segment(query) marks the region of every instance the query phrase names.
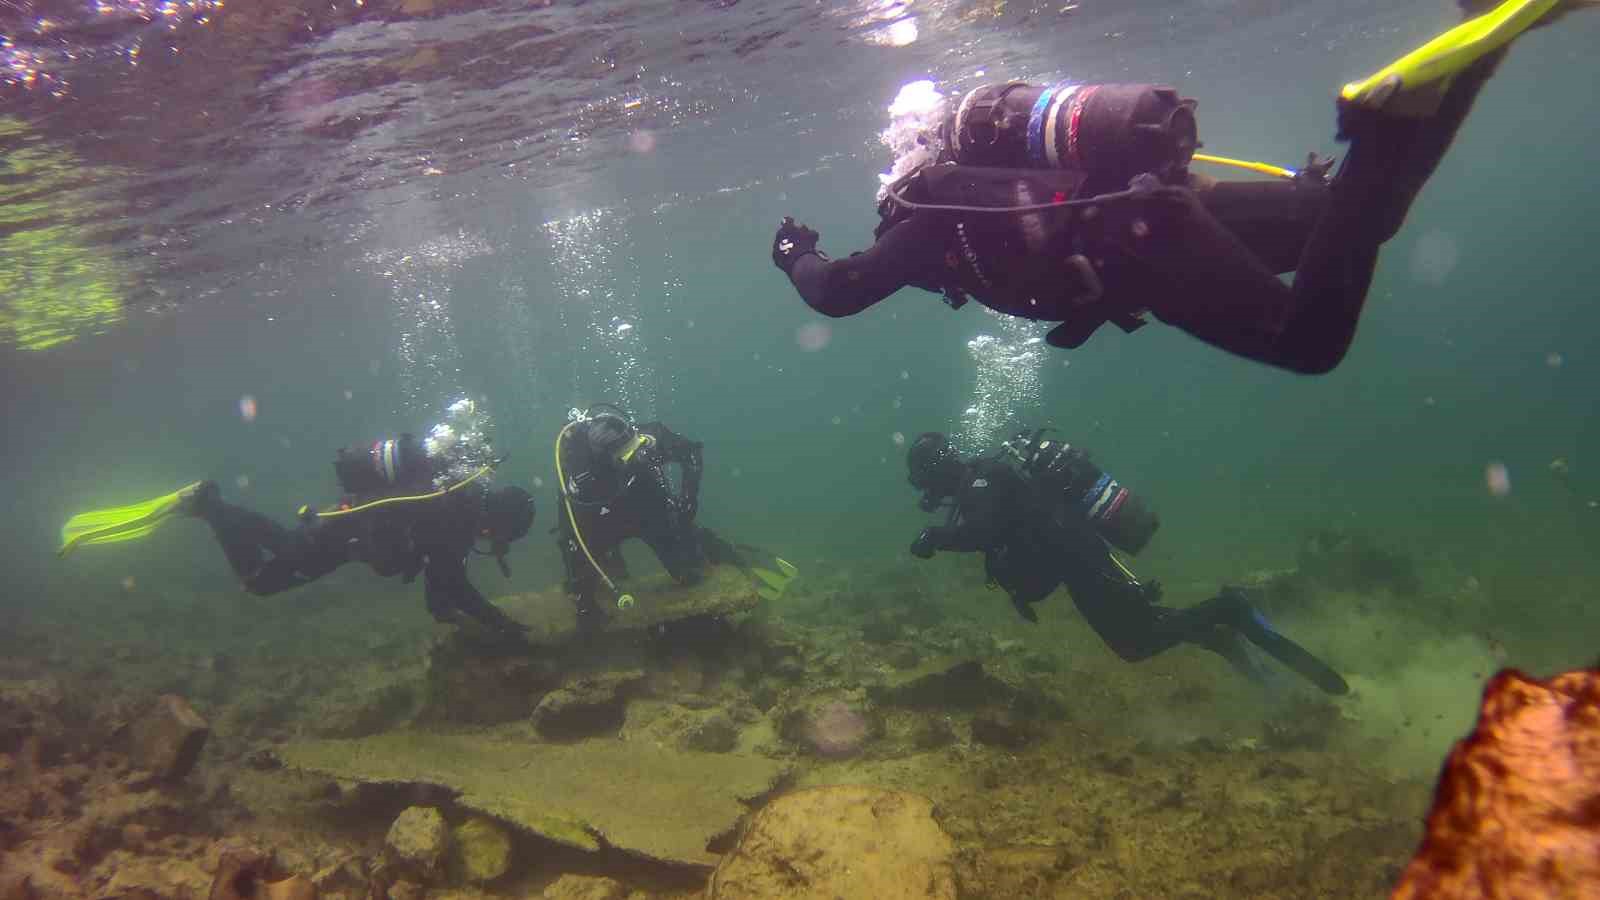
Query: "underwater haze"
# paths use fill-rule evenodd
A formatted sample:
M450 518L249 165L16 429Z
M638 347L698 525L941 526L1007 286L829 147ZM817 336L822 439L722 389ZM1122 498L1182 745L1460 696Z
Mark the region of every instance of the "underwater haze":
M1486 677L1507 666L1541 676L1594 662L1600 576L1599 257L1591 248L1598 12L1582 12L1520 37L1382 260L1352 352L1333 374L1305 378L1227 355L1159 323L1129 335L1107 326L1075 352L1040 343L1046 329L908 289L857 317L829 320L809 310L770 260L772 233L785 214L816 228L835 257L870 244L888 106L905 83L931 78L947 96L989 81L1162 82L1195 99L1206 151L1295 166L1310 152L1343 153L1332 132L1335 90L1457 22L1455 4L1288 0L770 3L691 0L514 3L491 0L112 0L102 4L25 0L0 7L0 368L4 381L6 587L0 601L8 680L75 671L91 655L112 670L213 655L311 658L322 672L364 664L383 636L433 636L420 591L353 566L288 595L247 596L202 524L178 520L141 540L55 556L67 517L215 479L227 498L289 522L298 506L336 500L335 449L431 427L457 397L472 397L493 415L498 484L527 486L539 507L530 537L513 546L509 581L482 559L469 572L490 599L560 587L553 443L570 410L608 401L705 444L701 520L739 540L779 550L802 571L793 596L764 614L805 627L858 628L912 585L1015 653L1041 652L1069 673L1108 673L1130 704L1123 713L1090 704L1119 741L1173 746L1206 734L1235 749L1247 694L1213 656L1185 648L1134 666L1118 661L1085 627L1063 590L1038 606L1044 625L1022 624L971 557L920 562L906 548L929 520L906 481L905 446L922 431L945 431L976 452L1031 424L1052 425L1160 511L1162 529L1132 564L1179 606L1318 562L1318 548L1355 546L1399 582L1328 584L1274 610L1275 622L1344 672L1355 691L1339 705L1342 736L1298 768L1363 766L1408 789L1398 812L1419 827L1438 762L1471 727ZM1191 704L1168 701L1190 675L1223 687ZM1396 826L1383 851L1403 860L1420 832ZM1256 884L1218 882L1214 896L1278 895ZM822 604L820 583L855 593L849 608ZM656 567L642 544L628 547L636 576ZM893 787L937 795L943 776ZM1161 855L1160 841L1114 853Z

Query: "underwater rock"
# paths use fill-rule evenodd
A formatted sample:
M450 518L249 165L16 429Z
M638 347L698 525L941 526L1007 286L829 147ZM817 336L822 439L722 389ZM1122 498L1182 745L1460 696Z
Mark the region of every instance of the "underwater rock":
M312 881L300 876L273 879L275 866L271 855L250 847L228 847L221 852L208 900L317 900L318 892Z
M956 872L963 896L1010 897L1050 897L1079 895L1081 891L1067 892L1056 886L1062 877L1084 862L1080 854L1061 846L1000 846L984 848L974 853L963 853ZM1208 892L1203 897L1215 896Z
M570 681L567 685L545 695L536 706L530 722L542 736L554 740L571 740L616 733L625 719L626 691L644 678L644 672L636 669L619 672L607 672Z
M747 810L745 803L768 792L788 770L786 764L755 756L677 752L647 743L599 740L570 744L529 743L524 734L442 734L402 732L354 740L309 741L284 745L278 751L287 766L359 783L435 785L456 792L454 804L527 829L558 844L595 851L604 843L657 860L699 866L713 865L718 857L705 848L732 829Z
M540 696L560 685L560 666L555 659L487 655L459 639L460 632L452 632L450 636L435 642L429 649L423 701L416 717L418 723L436 723L486 725L527 720Z
M1008 702L1015 693L1013 688L987 674L981 662L974 659L945 656L929 660L918 666L893 674L883 684L870 688L870 695L877 703L912 708L950 709L972 708L993 702Z
M14 872L0 872L0 900L34 900L35 894L31 883L32 879L27 873Z
M1020 749L1030 743L1037 735L1036 729L1026 720L1021 718L1008 710L984 710L974 716L971 723L973 739L981 743L1011 749Z
M948 717L942 716L931 716L921 720L911 734L912 747L920 751L930 751L953 744L958 738L953 726Z
M209 725L182 697L167 693L158 698L155 704L131 725L131 757L135 764L165 780L180 780L192 770L210 733Z
M734 850L718 866L707 885L706 900L783 900L824 897L839 900L955 900L957 895L954 871L955 846L933 818L933 802L918 795L863 786L841 785L800 790L780 796L756 813Z
M351 898L366 898L370 890L367 862L359 856L350 856L322 868L310 879L322 897L333 895Z
M65 691L59 681L48 678L0 683L0 753L15 754L15 763L26 772L36 773L57 764L65 754L69 742L66 721L68 714Z
M862 637L866 642L874 644L889 644L906 637L906 623L902 612L897 609L875 610L863 624L861 631Z
M683 747L688 750L713 753L725 753L733 750L738 744L739 731L729 715L719 710L712 713L692 727L683 737Z
M882 733L882 722L859 702L841 694L824 694L803 699L783 715L780 733L785 739L800 745L823 758L842 758L858 754L867 743Z
M664 575L631 579L627 586L636 603L626 610L608 609L609 618L598 634L632 635L675 622L700 617L726 617L755 609L761 602L750 579L732 566L710 566L701 581L691 586L680 586ZM571 601L559 586L545 591L508 595L496 598L495 604L513 618L528 627L527 639L536 646L550 646L565 643L577 635L576 615Z
M401 879L390 884L387 891L388 900L423 900L426 896L426 889L421 885L409 880Z
M646 678L645 688L651 696L666 699L698 694L705 688L706 676L702 663L693 657L680 655L670 660L664 667L652 670Z
M899 670L904 670L913 668L920 664L922 660L921 653L917 648L909 644L897 643L886 648L882 658L892 667Z
M392 824L386 836L385 846L395 860L412 868L426 879L432 879L440 874L449 843L450 833L441 813L434 807L410 807L403 811Z
M466 882L479 884L491 881L504 875L510 866L511 852L511 840L505 830L492 821L482 817L472 817L452 831L452 852L454 867Z
M1496 897L1593 897L1600 882L1600 670L1572 671L1542 682L1508 669L1495 676L1486 686L1476 729L1452 749L1441 774L1422 843L1392 895L1393 900L1469 900Z
M624 885L610 878L564 874L541 893L542 900L626 900L630 892Z

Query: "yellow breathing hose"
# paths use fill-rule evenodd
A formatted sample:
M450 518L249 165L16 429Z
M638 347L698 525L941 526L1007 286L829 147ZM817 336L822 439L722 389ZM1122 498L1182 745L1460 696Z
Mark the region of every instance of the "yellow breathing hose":
M634 599L631 594L622 592L595 559L586 544L575 516L563 471L560 452L563 440L567 434L579 421L570 422L560 430L556 439L554 453L555 467L558 479L558 488L575 538L580 548L595 571L617 597L617 605L619 609L626 609L634 606Z
M1123 573L1131 581L1138 585L1139 582L1137 576L1113 553L1108 550L1108 556L1112 561Z
M1264 174L1291 179L1296 176L1296 171L1267 163L1255 162L1199 153L1195 153L1192 158L1197 161L1240 168Z
M353 514L389 504L422 501L444 496L473 482L494 468L494 462L482 467L472 475L453 485L427 494L384 498L347 509L338 509L315 513L318 518L333 518ZM301 515L305 514L307 507L302 506Z

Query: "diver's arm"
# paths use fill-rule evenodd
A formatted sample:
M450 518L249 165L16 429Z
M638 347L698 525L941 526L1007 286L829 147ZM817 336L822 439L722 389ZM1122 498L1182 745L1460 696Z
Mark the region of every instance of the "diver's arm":
M1025 501L1020 492L1027 490L1015 472L1005 466L980 463L966 478L966 483L957 496L958 512L951 524L929 527L919 536L918 543L930 549L966 552L985 550L999 545L1015 524L1013 520Z
M932 216L913 214L909 219L891 228L868 249L838 260L830 259L816 252L814 246L789 262L786 270L793 284L810 308L832 317L842 317L856 314L916 281L928 278L937 272L942 260L945 243L944 224Z
M467 578L464 558L446 550L428 553L424 573L426 606L437 622L457 623L463 613L492 630L514 632L526 631L526 627L512 619L497 607L487 601Z
M652 434L656 439L662 461L666 463L677 463L681 468L681 501L691 519L698 506L698 500L703 470L703 444L678 435L661 423L652 423L640 429Z

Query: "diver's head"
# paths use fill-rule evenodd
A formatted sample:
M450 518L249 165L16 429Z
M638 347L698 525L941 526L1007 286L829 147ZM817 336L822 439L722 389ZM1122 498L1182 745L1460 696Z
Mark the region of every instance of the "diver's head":
M888 109L890 120L888 126L879 135L880 142L890 149L894 159L889 171L878 176L880 183L877 200L882 201L890 185L923 166L936 161L940 148L938 140L946 114L945 98L931 80L918 80L903 86Z
M590 418L587 430L587 438L590 449L595 459L607 460L618 466L625 466L633 461L639 449L653 441L650 437L639 432L619 414L602 413Z
M493 555L503 558L511 543L527 535L535 518L535 506L533 497L525 490L512 486L492 491L485 497L480 536L490 540Z
M907 453L908 482L923 493L921 504L925 510L933 510L947 497L952 496L961 487L964 465L945 434L929 432L920 435L913 441Z

